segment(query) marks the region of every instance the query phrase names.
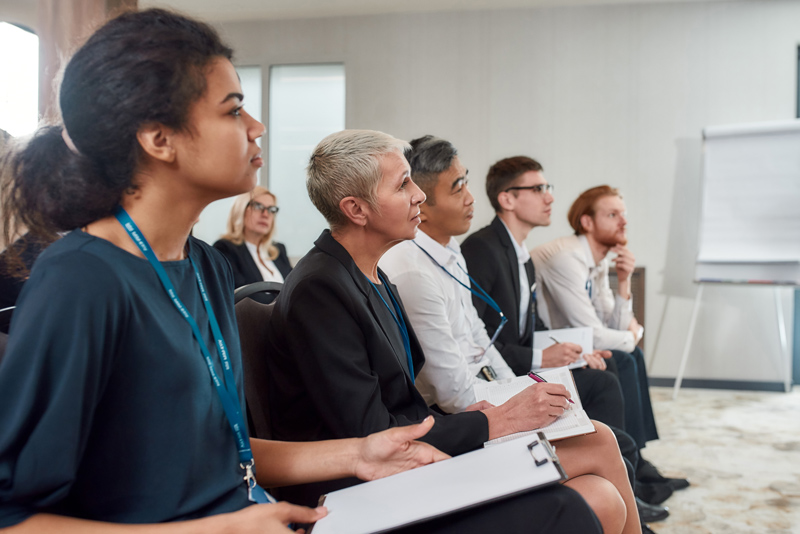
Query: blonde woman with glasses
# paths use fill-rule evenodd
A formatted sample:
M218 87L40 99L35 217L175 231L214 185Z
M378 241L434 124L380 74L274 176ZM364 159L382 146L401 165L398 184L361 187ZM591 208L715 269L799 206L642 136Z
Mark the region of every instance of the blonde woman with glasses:
M279 210L275 195L263 187L257 186L250 192L237 196L231 209L227 226L227 232L214 245L228 260L233 270L235 288L262 280L282 283L292 269L284 245L271 241L275 228L275 219Z

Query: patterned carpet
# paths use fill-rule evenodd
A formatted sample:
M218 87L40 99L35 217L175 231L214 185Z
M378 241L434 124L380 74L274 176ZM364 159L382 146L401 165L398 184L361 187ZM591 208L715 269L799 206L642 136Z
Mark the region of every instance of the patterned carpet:
M672 389L650 388L661 440L649 443L643 455L657 465L665 475L688 477L693 487L675 493L666 503L672 515L663 522L651 524L651 528L660 534L779 534L800 533L800 391L796 388L791 394L714 390L682 389L677 401L671 401Z

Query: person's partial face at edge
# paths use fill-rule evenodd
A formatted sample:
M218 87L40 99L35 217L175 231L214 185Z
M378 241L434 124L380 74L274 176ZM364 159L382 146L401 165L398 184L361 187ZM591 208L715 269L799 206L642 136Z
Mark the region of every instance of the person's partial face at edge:
M386 154L380 158L381 173L382 177L377 189L377 199L379 211L371 213L369 224L372 231L384 236L386 243L392 243L412 239L416 236L416 232L420 222L420 206L425 200L425 195L419 187L410 179L410 167L405 157L399 151Z
M245 210L244 223L244 229L246 234L262 238L268 234L272 228L274 223L275 214L264 208L270 208L276 205L274 196L265 193L252 199Z
M509 195L505 200L510 203L516 218L532 227L549 226L551 222L551 206L554 201L552 193L545 191L536 191L529 189L517 189L506 192L501 192L500 195ZM528 187L548 184L541 171L527 171L518 177L513 184L513 187Z
M614 195L599 198L595 203L595 213L593 217L583 216L582 221L587 234L592 236L595 241L605 246L612 247L618 245L627 245L626 227L627 223L626 207L621 197Z
M461 163L459 157L455 156L452 161L451 166L440 174L433 192L434 205L424 204L422 210L425 231L435 239L446 239L466 233L470 227L474 210L474 198L469 189L467 176L468 171Z
M188 131L175 134L176 156L175 164L196 188L198 195L214 200L250 191L256 184L256 172L264 163L256 141L265 131L264 125L252 117L243 109L243 95L239 79L231 62L223 57L212 61L206 72L206 92L190 106Z

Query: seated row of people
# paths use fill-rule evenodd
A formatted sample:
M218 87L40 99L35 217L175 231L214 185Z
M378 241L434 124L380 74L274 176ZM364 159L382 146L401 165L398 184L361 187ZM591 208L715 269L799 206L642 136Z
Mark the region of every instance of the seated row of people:
M12 532L152 532L154 522L162 532L289 532L289 523L313 523L327 510L275 503L257 486L293 486L335 480L373 479L446 458L432 443L455 455L479 447L487 438L541 425L565 411L568 393L556 385L535 385L515 402L501 406L472 406L460 414L434 416L413 383L426 361L397 291L376 266L381 255L398 241L414 238L424 194L411 182L402 143L384 134L345 132L323 142L312 159L309 182L311 196L333 227L286 280L286 289L275 305L275 375L285 374L282 417L297 413L295 443L249 439L243 422L241 357L231 293L235 284L229 263L213 248L190 236L190 229L207 203L252 190L262 160L257 142L265 128L243 110L240 83L230 60L232 52L209 26L161 9L120 15L96 31L67 64L59 94L64 125L44 127L10 160L11 194L3 211L33 232L70 232L41 253L21 294L0 372L0 527ZM411 527L403 532L490 532L637 533L640 529L632 491L614 435L599 422L596 433L559 442L559 452L570 481Z
M324 140L313 157L309 172L309 191L318 208L328 219L333 232L322 236L311 253L299 263L278 301L270 328L277 349L267 357L275 400L270 406L276 436L283 439L317 439L345 435L362 435L380 428L371 425L390 422L404 410L396 405L408 385L396 362L403 361L404 327L415 333L426 363L414 373L414 358L407 354L406 374L416 377L415 386L427 404L449 414L476 410L473 385L488 372L500 379L527 373L533 367L532 330L524 330L535 323L535 297L509 314L515 323L508 331L527 332L527 348L512 339L501 347L518 346L517 370L512 370L490 340L470 298L470 290L499 323L499 308L489 295L497 292L498 284L487 284L489 294L481 294L482 288L470 278L454 237L469 230L474 200L467 185L466 172L450 142L428 136L414 141L406 152L414 182L426 192L425 203L411 203L406 226L420 222L416 236L387 235L387 215L380 205L379 233L371 236L367 209L354 200L330 199L315 192L315 163L324 162L323 170L341 175L356 173L339 161L340 170L325 158L325 150L343 152L337 144L356 145L347 135L369 139L373 132L345 132ZM575 372L580 394L590 416L611 426L627 459L634 466L649 465L639 457L637 444L624 432L624 408L617 376L599 369L584 369ZM353 277L365 295L373 293L374 307L343 313L341 301L356 290L343 282ZM333 274L344 260L353 260L363 274L375 270L372 282L357 274L339 279ZM323 488L296 488L282 495L303 502L314 497ZM379 332L378 342L394 341L394 347L371 343L362 330ZM576 352L574 347L557 346L547 350L547 364L556 352ZM479 254L487 264L496 261L496 251L486 249ZM400 299L382 289L388 280L396 284ZM359 224L351 235L347 208L360 210L349 219ZM403 313L386 314L379 302L391 313L389 302L402 306ZM640 502L642 515L660 513ZM595 366L604 364L601 355L589 355ZM391 350L397 358L386 361L381 353ZM435 443L452 454L454 444ZM495 272L508 279L506 269L489 268ZM365 346L354 346L354 339L367 339ZM322 325L322 316L340 318ZM320 278L339 287L334 293ZM499 295L505 306L513 295ZM383 274L369 263L378 260ZM389 324L373 325L380 316ZM341 324L348 317L354 319L354 325ZM515 276L520 287L531 287ZM537 406L556 405L545 400ZM527 166L539 165L528 159ZM530 257L525 262L532 271ZM379 394L382 405L375 406Z
M421 221L427 221L426 196L412 179L412 170L403 152L409 145L380 132L348 130L324 138L311 156L307 182L310 198L329 224L308 254L297 263L276 301L268 329L274 348L265 356L269 370L270 416L275 438L310 441L362 436L391 427L413 423L432 415L437 418L433 429L421 439L452 455L475 450L488 440L551 423L569 407L569 392L559 384L536 384L500 406L493 406L470 399L472 378L466 364L456 371L464 379L442 387L456 390L456 395L441 404L458 412L442 416L430 408L417 386L431 385L427 368L440 366L439 358L430 359L415 324L407 302L378 264L388 256L411 247ZM558 442L558 454L571 479L564 484L578 491L598 516L605 532L640 532L640 526L633 493L614 435L599 422L595 433ZM304 485L282 489L280 495L294 502L309 504L321 493L356 483L348 479L324 484ZM456 168L442 180L448 195L468 195L462 169ZM436 299L429 284L420 278L415 294L420 299ZM508 377L514 376L493 348L489 348L499 371ZM531 494L531 510L543 510L536 501L550 490ZM447 200L436 192L436 205ZM465 301L475 315L469 297ZM465 207L462 219L468 219ZM439 327L450 330L448 323Z

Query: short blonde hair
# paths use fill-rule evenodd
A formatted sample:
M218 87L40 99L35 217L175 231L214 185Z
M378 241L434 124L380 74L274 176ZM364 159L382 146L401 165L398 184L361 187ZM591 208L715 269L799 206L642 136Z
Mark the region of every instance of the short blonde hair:
M245 213L251 202L254 198L261 196L265 194L272 196L277 205L277 197L266 188L261 186L256 186L252 191L236 196L230 211L227 226L227 233L220 237L237 245L241 245L244 241L244 223ZM272 243L272 237L274 233L276 224L275 218L273 218L273 223L269 231L261 240L257 246L258 249L266 250L268 256L272 261L277 258L279 253L277 248Z
M311 156L307 170L307 189L311 201L324 217L332 229L342 228L349 221L338 206L342 199L351 196L365 200L373 209L378 210L377 197L377 189L382 177L380 162L380 157L393 152L398 152L402 155L409 146L407 142L395 138L383 132L368 130L344 130L325 137L317 146Z

